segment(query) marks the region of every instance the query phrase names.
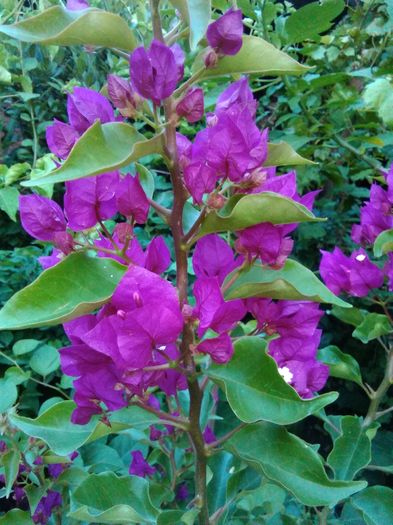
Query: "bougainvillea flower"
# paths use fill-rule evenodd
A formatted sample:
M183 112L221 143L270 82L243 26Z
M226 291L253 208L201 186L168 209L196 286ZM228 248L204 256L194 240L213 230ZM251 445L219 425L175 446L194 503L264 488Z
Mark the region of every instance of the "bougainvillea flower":
M82 10L90 7L88 0L67 0L67 4L66 5L67 9L72 10Z
M207 425L203 432L203 437L206 444L209 444L215 442L217 439L212 428L208 425Z
M66 158L80 135L71 125L64 123L54 118L54 123L46 128L46 141L51 152L58 157L62 159Z
M129 474L145 478L145 477L149 477L153 475L156 471L155 467L150 466L148 462L144 458L142 451L136 450L131 452L132 460L131 464L129 468Z
M229 245L218 234L210 234L200 239L196 244L192 260L194 272L197 278L204 277L217 277L220 286L226 277L233 269L237 267L239 263L235 259L234 253Z
M285 363L281 369L285 368L289 371L290 379L288 382L298 393L302 398L309 398L313 397L314 393L322 389L325 385L329 375L329 367L315 360L304 361L290 360Z
M206 33L208 44L217 51L215 52L225 55L233 55L237 54L242 46L243 25L242 20L242 12L238 9L230 8L225 14L209 25Z
M178 154L179 162L181 169L183 170L189 162L190 158L192 144L190 140L185 136L177 132L176 135L176 142Z
M97 119L104 123L116 121L113 109L109 101L101 94L91 89L80 87L75 87L72 93L68 95L67 102L67 112L71 126L80 134L84 133Z
M62 503L62 497L60 493L56 491L52 490L48 490L45 496L42 497L37 506L32 518L33 522L40 525L46 525L50 519L53 512L57 507L61 507Z
M179 71L174 52L166 45L154 39L147 51L144 47L140 47L134 50L130 57L130 73L132 86L139 95L143 97L152 100L157 106L163 100L171 95L175 89L178 82Z
M233 353L233 346L232 341L230 337L227 333L223 333L217 337L203 340L196 348L196 351L202 353L209 354L213 361L219 364L224 364L228 362L232 357Z
M263 264L269 265L278 268L283 266L293 247L293 240L286 236L286 232L283 226L279 226L268 223L261 223L237 232L238 236L235 246L237 252L246 256L250 260L255 257L260 258Z
M108 94L110 99L116 108L119 109L121 114L126 117L134 117L142 102L142 100L139 96L133 89L129 81L116 75L110 74L112 75L108 75Z
M131 241L125 253L126 258L131 261L131 263L135 264L139 266L144 266L145 262L145 255L141 246L137 238L134 236ZM97 248L102 248L106 250L113 250L113 245L110 240L104 237L102 237L94 242ZM119 255L111 254L106 253L108 252L102 252L98 251L98 256L103 257L108 257L112 258L116 260L122 264L126 263L125 259ZM116 231L115 230L113 237L114 241L121 251L124 247L124 242L121 242Z
M320 267L320 274L329 289L337 294L344 292L357 297L363 297L367 295L371 289L380 287L383 283L384 278L383 271L371 262L364 250L358 250L352 253L350 257L346 257L340 249L336 247L332 253L321 250L322 256Z
M56 265L57 264L64 258L64 254L59 250L55 248L52 251L51 255L38 257L38 260L42 268L45 270Z
M294 337L282 336L269 342L269 354L274 358L277 363L281 366L283 362L294 359L296 360L305 361L311 360L316 358L317 350L319 346L321 337L321 330L316 329L312 335L307 337Z
M185 55L183 50L179 44L175 42L170 48L175 58L176 65L177 69L177 83L181 81L182 80L184 75L184 71Z
M111 218L117 212L116 200L115 196L119 181L119 172L111 172L95 176L66 182L66 191L64 197L64 208L70 228L75 231L81 231L93 227L100 221Z
M175 369L166 369L168 370L163 370L155 374L154 383L167 395L175 395L178 391L187 389L187 380L185 376ZM180 353L176 345L172 344L167 346L159 351L156 351L154 355L154 364L163 364L167 362L167 358L173 361L180 359Z
M389 291L393 291L393 253L389 253L388 255L388 259L385 265L384 270L384 271L388 278L388 281Z
M54 241L55 233L66 232L66 221L62 210L58 204L49 198L35 194L29 195L19 195L19 208L22 225L26 232L36 239L43 241Z
M118 211L125 216L131 216L136 223L143 224L146 222L150 206L145 193L139 179L139 173L134 177L129 174L122 178L116 189L116 203Z
M188 500L190 496L190 492L186 484L187 483L181 483L176 489L176 500L180 501L184 501Z
M199 121L203 117L204 111L204 96L202 88L197 87L193 87L188 90L184 96L178 103L176 107L176 113L180 116L184 117L189 123L193 123Z
M73 377L80 377L89 373L93 373L107 366L111 365L111 359L107 356L90 348L88 345L82 344L75 344L71 346L62 348L60 351L60 358L62 371L67 375Z
M212 192L215 188L218 179L216 171L213 167L209 166L206 161L196 161L196 162L187 164L184 170L184 178L186 186L196 204L202 204L203 194Z
M247 77L243 77L231 84L219 95L215 108L215 115L219 116L235 105L242 109L246 108L254 119L255 118L257 103L249 86L249 83Z
M157 274L161 274L167 270L171 262L170 252L164 240L160 235L151 241L147 247L145 254L145 262L144 267L148 270L152 272Z

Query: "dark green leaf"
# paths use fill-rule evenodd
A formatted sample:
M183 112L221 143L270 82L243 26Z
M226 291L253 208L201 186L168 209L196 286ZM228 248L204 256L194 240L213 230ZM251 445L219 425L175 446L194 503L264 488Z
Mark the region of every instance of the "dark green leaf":
M362 489L366 486L366 482L333 481L328 478L323 468L322 458L315 452L311 446L296 436L287 432L285 428L264 422L250 425L236 433L224 446L270 479L282 486L290 492L302 503L309 506L323 506L334 505L341 500Z
M387 487L381 486L374 486L368 488L352 498L351 503L352 501L353 506L362 512L365 521L367 525L387 525L393 523L393 490Z
M19 464L21 460L21 455L19 450L12 449L4 453L1 457L1 463L4 468L5 481L6 495L7 499L9 497L12 490L13 485L18 475L19 468Z
M359 365L355 359L350 355L342 352L337 346L330 345L324 348L323 348L318 351L318 359L329 366L330 374L331 376L352 381L362 386L362 379Z
M13 330L31 327L56 325L80 316L97 308L109 300L116 286L127 268L112 259L90 257L83 253L72 253L57 265L45 271L31 284L17 293L8 301L0 312L0 330Z
M48 175L23 182L23 186L36 186L78 179L116 170L137 160L142 157L161 151L161 136L156 136L148 141L129 124L119 122L102 124L98 120L81 137L74 146L66 160L61 166Z
M274 299L301 300L335 304L344 307L349 308L352 306L336 296L308 269L294 260L288 259L282 269L276 270L264 267L259 264L255 264L248 270L241 272L238 277L225 291L225 298L228 299L258 297L269 297ZM236 273L235 269L227 278L224 284L229 283Z
M372 340L382 336L387 335L391 333L393 329L391 324L387 316L381 314L373 313L368 313L365 317L361 324L357 326L352 335L363 343L365 344Z
M233 411L240 420L247 423L263 420L279 424L290 424L303 419L309 415L317 412L322 408L337 399L338 394L334 392L321 395L314 398L305 400L299 397L296 391L286 383L278 371L276 362L266 352L266 342L257 337L245 337L235 342L235 350L233 358L226 365L212 365L207 372L210 378L222 388Z
M272 192L265 192L261 193L244 195L236 195L230 198L225 207L218 211L210 212L206 217L202 224L199 237L211 233L225 231L236 231L264 222L269 222L273 224L289 224L297 222L312 222L325 220L316 217L305 207L288 198Z
M371 441L362 427L362 420L355 416L343 416L341 424L341 428L342 434L335 440L333 448L327 459L328 464L332 467L335 473L335 478L339 480L352 480L358 471L368 465L371 459Z
M9 378L2 378L0 381L0 414L7 411L16 401L18 396L18 392L15 384L13 380Z
M30 513L17 509L13 509L0 517L0 525L33 525L33 522L30 516Z
M374 256L379 257L393 251L393 229L389 229L391 230L386 230L379 234L374 243Z
M331 314L338 318L340 321L357 326L362 323L364 318L368 311L363 310L353 307L351 309L339 307L340 306L334 306L331 311Z
M5 187L0 189L0 209L4 211L10 218L11 220L16 221L16 213L18 209L18 204L19 194L18 190L14 187Z
M78 507L71 512L70 517L89 523L114 524L134 523L139 524L156 524L159 511L153 505L150 498L148 481L140 477L130 476L119 477L110 471L97 475L91 475L80 484L73 494L74 508Z
M98 9L89 9L74 11L67 10L60 6L54 6L37 15L23 20L13 25L0 25L0 32L24 42L60 45L85 45L118 48L131 51L136 47L137 43L134 35L126 22L118 15Z

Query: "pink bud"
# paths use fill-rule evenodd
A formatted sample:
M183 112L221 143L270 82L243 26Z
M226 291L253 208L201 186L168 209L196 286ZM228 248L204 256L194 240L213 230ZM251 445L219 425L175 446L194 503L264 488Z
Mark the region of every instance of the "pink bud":
M57 248L62 252L67 255L73 251L74 247L74 241L72 236L70 233L63 231L65 232L56 232L54 235L54 243L56 247Z
M179 116L185 117L188 122L192 123L196 122L202 118L204 111L204 103L203 92L202 88L194 87L189 89L185 95L178 103L176 107L176 111Z
M130 240L133 236L133 228L131 224L124 222L116 224L115 230L115 234L116 234L120 243L124 244L128 240Z
M226 202L227 199L223 196L219 194L214 194L214 193L208 196L207 205L210 208L219 210L225 206Z
M212 68L213 68L217 65L218 59L218 55L214 49L209 49L204 58L204 63L207 69Z
M108 92L110 99L123 116L131 118L135 116L136 112L142 103L142 99L132 88L130 83L125 79L115 75L108 75Z

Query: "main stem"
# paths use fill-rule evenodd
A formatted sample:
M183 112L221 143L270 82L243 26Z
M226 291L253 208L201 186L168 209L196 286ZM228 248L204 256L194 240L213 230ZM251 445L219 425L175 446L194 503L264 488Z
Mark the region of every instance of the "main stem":
M391 349L387 357L387 361L386 366L384 377L381 382L376 391L372 394L370 403L368 411L363 424L364 427L367 427L375 421L379 417L378 410L379 406L383 398L393 383L393 349Z
M184 241L183 220L183 211L187 196L183 183L178 158L176 139L176 123L172 96L164 102L165 116L167 124L165 134L165 156L168 160L168 169L170 173L173 189L174 199L172 212L169 221L174 243L176 261L177 281L178 294L181 308L187 303L188 278L187 248ZM200 509L199 518L199 525L209 525L209 515L207 503L206 471L207 465L205 445L200 424L200 416L203 393L200 388L195 372L195 365L191 350L191 346L194 338L193 329L190 323L186 322L183 330L181 348L182 357L186 367L191 374L188 378L188 385L190 400L189 426L188 431L195 455L195 504ZM150 0L154 35L157 40L164 41L159 12L159 0Z

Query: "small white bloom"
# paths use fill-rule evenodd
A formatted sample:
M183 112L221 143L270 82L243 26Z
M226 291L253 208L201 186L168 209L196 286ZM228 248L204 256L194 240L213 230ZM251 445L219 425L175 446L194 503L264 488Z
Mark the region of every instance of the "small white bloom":
M362 262L366 259L366 255L362 254L359 254L355 257L357 261Z
M289 369L288 367L284 366L285 367L278 368L278 371L283 378L285 382L289 384L291 383L293 378L293 374Z

